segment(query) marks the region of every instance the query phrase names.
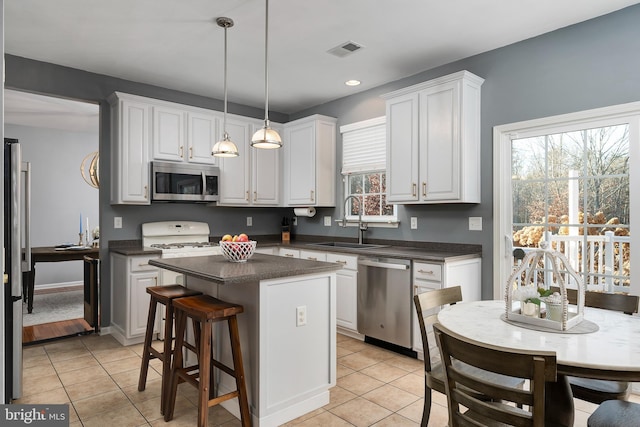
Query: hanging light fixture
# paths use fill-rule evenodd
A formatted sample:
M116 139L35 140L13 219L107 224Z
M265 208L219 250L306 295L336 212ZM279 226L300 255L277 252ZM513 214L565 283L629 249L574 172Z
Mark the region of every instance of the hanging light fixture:
M268 107L268 18L269 0L266 0L265 27L265 113L264 126L252 135L251 145L252 147L268 149L279 148L282 146L282 141L280 136L277 131L273 129L269 126Z
M236 144L231 141L226 127L227 111L227 29L235 25L232 19L224 17L220 17L216 19L216 24L224 29L224 105L223 128L223 139L214 145L212 151L212 155L216 157L237 157L239 154Z

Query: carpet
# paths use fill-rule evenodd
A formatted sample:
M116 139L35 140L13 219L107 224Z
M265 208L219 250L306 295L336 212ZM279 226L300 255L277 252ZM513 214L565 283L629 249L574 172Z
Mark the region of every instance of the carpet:
M27 305L23 303L23 326L30 326L84 317L83 290L76 290L74 291L68 291L35 295L34 298L33 310L31 314L27 313Z

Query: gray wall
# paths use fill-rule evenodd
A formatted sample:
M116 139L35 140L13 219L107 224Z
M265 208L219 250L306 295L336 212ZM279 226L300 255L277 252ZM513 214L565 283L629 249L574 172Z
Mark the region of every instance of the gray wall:
M22 150L22 160L31 163L31 246L53 246L65 242L78 243L80 213L83 217L82 228L86 230L86 218L89 218L91 230L98 225L99 207L98 190L88 185L81 176L80 167L83 158L90 153L98 150L98 129L93 133L72 132L60 130L5 124L5 133L7 137L19 139ZM81 260L62 263L43 263L37 265L36 285L75 282L83 282L83 268Z
M340 125L384 115L384 103L378 95L459 70L466 69L486 79L482 89L482 203L477 205L400 206L399 215L402 222L400 229L370 229L368 238L481 244L483 248L483 297L491 297L493 268L492 253L492 127L500 124L640 100L640 80L637 76L640 68L640 6L634 6L612 14L453 63L355 95L309 109L288 117L274 113L271 120L283 122L316 113L337 117ZM11 56L6 56L6 87L99 102L101 106L100 152L103 187L100 194L102 240L139 238L139 225L146 221L179 218L210 221L214 235L224 229L243 226L245 215L254 215L254 223L266 232L277 232L280 217L291 209L250 209L210 208L192 205L175 205L144 207L109 205L109 114L105 98L115 90L220 110L222 102L187 94ZM355 229L322 226L322 217L329 214L335 218L341 214L342 186L339 178L337 209L319 209L317 217L300 219L297 230L299 234L355 236ZM468 216L483 216L484 231L468 231ZM233 105L229 112L260 118L262 111ZM118 231L112 228L113 216L124 216L124 228ZM409 230L409 216L419 217L418 232ZM102 263L103 287L109 283L108 266ZM110 301L106 301L103 307L104 325L108 324ZM339 141L337 156L341 162L341 145ZM108 255L103 247L101 254L105 260Z

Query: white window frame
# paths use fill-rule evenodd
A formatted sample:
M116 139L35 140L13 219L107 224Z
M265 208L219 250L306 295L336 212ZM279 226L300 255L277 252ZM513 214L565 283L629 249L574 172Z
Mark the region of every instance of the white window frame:
M385 173L386 176L386 162L373 162L370 166L364 165L357 168L347 173L344 172L344 142L343 145L343 170L342 168L344 195L343 202L341 209L342 215L345 215L346 204L344 201L350 194L349 181L349 177L356 174L377 173ZM367 223L371 227L384 227L397 228L399 224L397 213L397 205L393 205L393 215L381 216L362 215L362 221ZM382 126L385 130L386 117L383 116L366 120L346 125L340 127L340 131L342 135L347 132L362 130L374 126ZM346 214L347 226L358 226L358 215L352 215ZM386 148L383 153L386 157ZM383 163L385 167L379 168Z
M493 131L493 207L495 222L493 240L494 269L493 278L493 299L502 299L506 283L513 266L512 247L512 200L510 196L511 180L511 140L540 135L574 131L586 128L601 127L617 124L628 123L629 129L630 183L637 182L640 171L640 102L625 104L612 106L532 120L496 126ZM630 225L640 226L640 186L630 185ZM630 264L640 266L640 249L632 250ZM629 290L634 295L640 295L640 283L631 279ZM631 269L632 276L640 276L640 272ZM501 197L508 189L509 197Z

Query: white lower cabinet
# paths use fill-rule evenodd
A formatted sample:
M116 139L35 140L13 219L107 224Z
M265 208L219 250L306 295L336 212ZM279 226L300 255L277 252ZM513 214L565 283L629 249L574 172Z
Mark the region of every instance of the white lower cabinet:
M292 258L300 258L300 250L296 249L292 249L288 248L280 247L278 253L279 256L282 256Z
M447 287L461 286L463 301L476 301L481 299L481 257L455 261L445 261L444 263L413 261L413 282L414 294L418 294ZM417 352L419 358L423 359L423 345L415 307L412 303L413 333L413 350ZM427 327L429 334L428 340L431 346L431 351L438 351L435 342L430 326ZM433 314L437 313L440 309L434 308Z
M160 256L126 256L119 254L111 254L111 326L113 330L113 335L123 346L143 342L146 329L150 298L145 288L159 285L159 273L157 268L148 264L149 260ZM154 331L158 332L159 319L162 314L162 309L158 306Z
M350 333L357 333L357 283L358 273L357 269L358 263L358 257L353 255L347 255L339 253L327 253L327 262L335 262L343 265L343 269L336 271L336 325L339 331Z

